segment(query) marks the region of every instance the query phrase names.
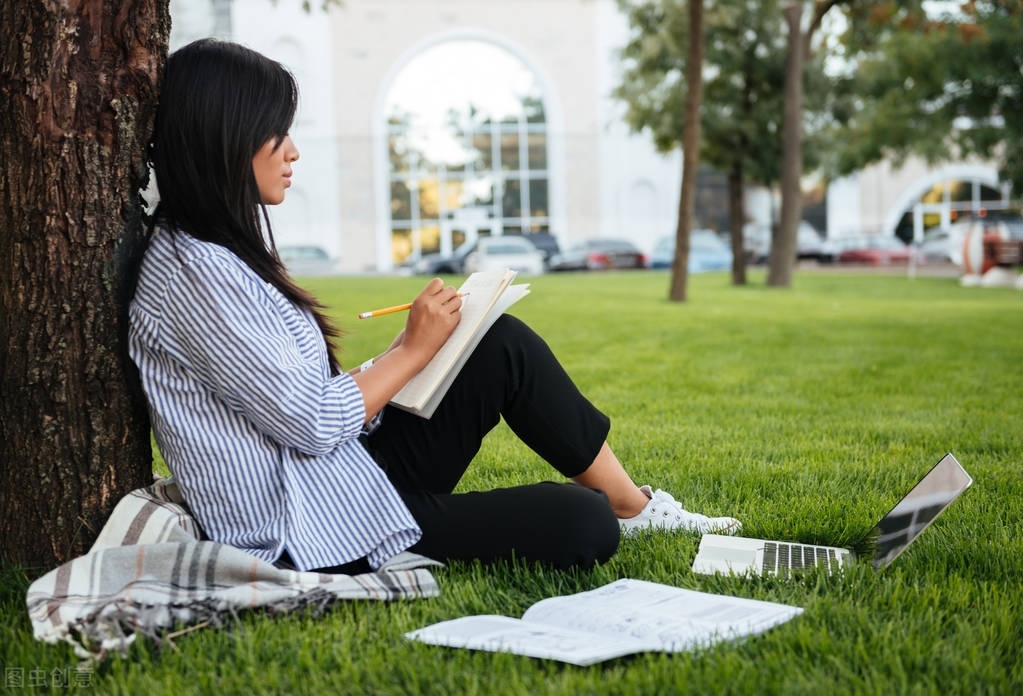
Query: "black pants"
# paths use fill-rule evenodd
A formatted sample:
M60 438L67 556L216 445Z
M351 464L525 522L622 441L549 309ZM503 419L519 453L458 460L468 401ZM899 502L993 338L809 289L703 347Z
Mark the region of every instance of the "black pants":
M545 342L520 320L505 314L494 324L471 356L430 420L388 406L380 426L362 439L372 456L383 468L423 530L423 538L410 550L438 560L494 560L514 557L543 562L559 568L588 567L607 560L616 551L620 536L618 523L604 492L568 483L547 482L479 492L452 493L488 433L503 418L520 439L567 478L581 473L591 464L606 438L610 421L581 395Z

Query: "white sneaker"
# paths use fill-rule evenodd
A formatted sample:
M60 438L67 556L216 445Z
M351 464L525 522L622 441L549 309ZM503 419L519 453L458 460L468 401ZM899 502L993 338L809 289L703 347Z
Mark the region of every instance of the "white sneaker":
M662 490L653 491L650 486L643 485L640 489L651 499L639 514L631 518L619 519L621 530L627 535L643 529L651 528L660 530L696 532L702 534L709 533L734 535L742 528L739 520L729 517L711 517L686 511L671 495Z

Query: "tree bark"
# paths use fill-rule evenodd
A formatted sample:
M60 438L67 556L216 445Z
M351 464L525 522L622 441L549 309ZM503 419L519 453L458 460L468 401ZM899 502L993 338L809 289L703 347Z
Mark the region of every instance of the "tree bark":
M679 201L675 251L669 293L669 301L684 302L687 298L688 261L693 212L695 205L695 190L700 158L700 110L702 99L702 74L704 51L703 0L689 0L689 48L686 66L686 87L687 91L684 107L683 146L683 170Z
M797 2L785 7L784 12L788 30L788 49L786 65L783 124L783 159L781 185L781 209L779 225L772 228L772 240L767 281L768 286L790 287L797 254L796 244L797 230L802 213L802 119L804 39L801 27L802 5Z
M149 139L170 27L168 0L0 0L0 23L7 37L0 46L0 249L0 335L4 344L0 359L0 560L19 564L34 575L87 549L118 499L129 490L151 481L152 452L145 403L124 349L126 284L124 270L141 234L143 207L139 192L146 182L145 148Z
M746 221L744 173L741 163L737 159L728 175L729 222L731 246L733 251L732 272L732 284L738 286L745 285L747 281L743 228Z

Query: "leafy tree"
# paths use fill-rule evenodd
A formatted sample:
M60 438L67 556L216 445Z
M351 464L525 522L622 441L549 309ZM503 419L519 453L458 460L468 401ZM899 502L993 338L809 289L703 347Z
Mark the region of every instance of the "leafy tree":
M627 64L620 83L612 94L627 103L626 122L637 132L649 127L657 150L667 152L681 146L686 130L686 116L699 111L699 101L687 103L690 98L687 64L691 44L690 17L685 0L618 0L619 9L625 12L634 31L633 36L621 53ZM669 298L684 299L687 276L689 237L695 193L692 167L699 159L684 161L676 233L675 256L673 260ZM699 143L699 131L689 130L689 137ZM702 53L703 43L698 41L695 50ZM702 4L699 13L702 23ZM703 89L701 80L698 89Z
M707 7L705 25L706 49L703 67L705 85L702 103L700 157L715 168L727 173L729 184L729 221L733 249L743 249L743 226L747 219L744 203L747 182L771 187L781 179L783 156L782 142L787 46L787 35L780 0L719 0ZM649 131L658 151L667 152L680 146L684 125L682 103L686 93L683 77L686 69L689 27L684 0L619 0L619 7L627 14L634 33L622 51L626 69L613 94L627 104L625 119L634 131ZM805 71L810 89L806 102L812 111L820 108L828 91L818 59ZM811 137L800 150L803 163L812 168L817 163L817 140ZM738 252L733 258L733 284L745 284L745 256ZM795 257L793 229L792 262Z
M777 67L776 52L760 44L764 6L777 8L773 0L764 3L742 0L715 2L705 13L704 30L706 34L702 76L704 95L701 104L699 155L712 166L729 173L730 220L734 249L742 249L742 228L745 218L742 188L747 171L764 172L757 180L771 181L777 173L777 158L769 155L777 140L777 114L769 105L776 98ZM683 145L687 111L685 107L691 26L685 0L619 0L618 5L628 18L634 34L620 52L625 64L621 81L612 94L626 104L625 120L633 131L648 131L657 150L667 153ZM742 254L735 254L734 282L745 283L745 268ZM750 32L742 29L744 14L749 12L752 26ZM683 178L691 165L684 163ZM685 214L680 210L680 226Z
M802 193L804 121L804 91L803 86L805 65L812 59L816 35L826 15L835 7L855 4L866 6L872 4L853 0L815 0L811 2L792 1L783 6L787 40L783 117L781 195L782 199L779 226L772 231L772 250L767 280L768 285L790 287L796 256L797 229L802 215Z
M879 3L872 13L856 7L850 14L849 29L842 38L848 69L833 104L836 123L841 129L834 141L841 144L827 164L830 171L840 176L886 158L898 165L913 153L932 163L963 159L971 155L999 162L999 174L1017 193L1023 190L1023 122L1017 116L1023 112L1023 4L1019 0L965 2L954 11L929 16L918 3Z
M733 0L717 3L707 27L707 65L713 76L707 81L703 113L704 129L703 152L705 160L728 175L730 237L733 250L742 250L744 246L743 226L746 221L745 194L747 182L769 187L779 180L781 158L781 124L785 46L777 0ZM743 252L733 255L732 279L739 286L746 283L746 261Z
M671 301L681 302L686 300L689 248L699 162L700 124L700 112L703 86L702 67L705 44L703 31L704 19L703 0L688 0L688 16L690 32L685 75L686 93L683 108L683 170L679 201L675 251L673 260L669 296Z

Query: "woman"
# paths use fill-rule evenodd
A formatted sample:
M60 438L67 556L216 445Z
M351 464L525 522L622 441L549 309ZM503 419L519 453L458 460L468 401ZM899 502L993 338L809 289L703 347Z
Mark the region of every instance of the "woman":
M429 421L386 406L393 395L429 361L459 321L461 302L454 288L434 278L415 299L405 326L387 350L346 374L332 354L337 333L315 300L291 281L276 253L265 206L283 203L299 152L288 134L298 101L294 79L281 65L236 44L204 39L176 51L168 60L150 155L160 195L130 310L130 351L142 377L158 445L195 515L209 538L241 548L266 561L331 572L357 572L375 568L405 549L439 560L525 558L564 568L605 562L616 550L621 532L647 526L698 531L735 531L738 521L686 513L667 493L636 487L606 443L609 420L580 395L544 342L519 320L503 315L482 341ZM483 492L451 493L488 433L503 417L520 438L573 483L541 483Z

